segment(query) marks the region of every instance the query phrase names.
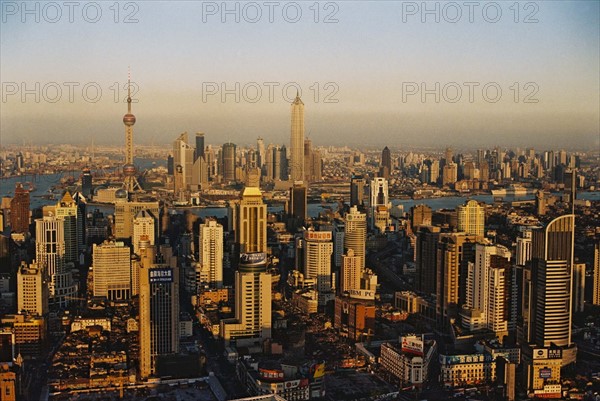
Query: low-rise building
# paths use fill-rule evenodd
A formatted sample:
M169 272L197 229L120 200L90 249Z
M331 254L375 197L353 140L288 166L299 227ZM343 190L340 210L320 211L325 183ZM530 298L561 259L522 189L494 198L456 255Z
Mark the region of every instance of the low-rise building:
M476 385L490 382L496 379L495 365L495 361L489 353L476 353L472 354L446 355L439 354L440 372L440 381L447 387L454 387L468 385Z
M437 345L434 340L425 341L423 335L410 335L401 337L399 342L395 343L389 342L381 345L380 365L394 376L399 379L402 385L414 385L418 386L427 381L430 363L436 355Z

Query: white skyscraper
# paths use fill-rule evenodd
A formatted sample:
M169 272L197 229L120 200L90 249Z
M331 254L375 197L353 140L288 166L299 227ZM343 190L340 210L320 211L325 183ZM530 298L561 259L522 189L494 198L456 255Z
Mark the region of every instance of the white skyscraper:
M64 219L51 215L36 220L36 259L37 263L49 280L48 284L49 288L50 304L58 308L63 308L67 306L70 298L75 296L77 290L77 286L73 280L72 273L65 263Z
M332 294L331 257L333 253L333 248L332 235L331 231L313 231L309 230L304 232L304 275L305 279L312 279L316 280L316 289L319 295L319 304L324 305L327 301L327 294Z
M347 250L352 249L354 253L354 256L360 258L359 265L361 270L365 267L365 259L366 237L367 229L366 214L359 212L357 206L350 207L350 212L346 215L345 219L344 248Z
M375 177L370 183L370 206L369 210L370 218L370 226L372 229L377 228L380 232L384 232L389 224L390 223L389 214L391 207L389 200L388 180L382 177Z
M526 231L522 232L521 236L517 237L516 254L516 265L521 266L525 266L526 263L531 260L532 235L531 229Z
M298 95L297 95L291 106L291 129L290 152L290 162L289 166L290 170L290 181L295 182L304 180L304 104Z
M82 218L83 216L78 215L78 207L68 190L54 208L56 217L64 220L65 259L66 262L75 262L78 258L78 249L80 234L80 226L78 223L78 219Z
M200 225L199 236L199 254L200 276L197 281L205 283L214 288L221 288L223 283L223 226L214 220L207 220Z

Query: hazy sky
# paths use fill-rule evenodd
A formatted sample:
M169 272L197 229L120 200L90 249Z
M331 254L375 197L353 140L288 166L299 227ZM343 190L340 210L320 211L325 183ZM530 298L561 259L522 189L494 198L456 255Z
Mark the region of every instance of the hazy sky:
M305 104L306 133L317 144L379 145L532 146L543 148L600 148L600 20L600 1L399 2L388 1L286 2L170 2L148 1L126 2L75 2L73 9L61 2L29 2L25 11L22 2L2 1L0 49L2 92L0 137L1 143L91 143L117 144L124 141L125 86L128 66L139 89L134 96L134 142L168 144L182 132L205 131L207 142L219 144L229 140L242 144L254 142L259 134L268 143L289 143L290 105L298 84Z

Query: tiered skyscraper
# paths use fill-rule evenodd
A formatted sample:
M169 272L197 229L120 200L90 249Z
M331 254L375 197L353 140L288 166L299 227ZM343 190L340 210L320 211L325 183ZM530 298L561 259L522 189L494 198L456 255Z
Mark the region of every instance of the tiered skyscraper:
M291 106L291 128L290 151L290 182L303 181L305 177L304 176L304 104L297 93L297 95Z

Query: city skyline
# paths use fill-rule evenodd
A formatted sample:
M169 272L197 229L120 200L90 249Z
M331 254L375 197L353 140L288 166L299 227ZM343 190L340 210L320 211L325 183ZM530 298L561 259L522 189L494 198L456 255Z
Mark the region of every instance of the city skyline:
M374 146L399 144L428 146L441 141L453 145L496 146L499 137L518 146L538 146L549 143L564 148L599 146L598 9L598 2L542 2L535 11L518 2L520 14L502 3L499 22L478 9L470 23L465 8L459 21L452 23L451 10L441 6L437 17L407 7L414 2L320 3L318 19L308 3L302 3L302 19L292 24L275 12L273 24L264 19L252 24L242 2L236 24L234 15L211 14L205 2L171 4L159 2L140 4L131 24L122 21L135 10L120 10L119 23L113 23L114 12L105 5L98 23L86 22L77 12L70 24L65 9L60 21L51 24L49 10L40 9L39 20L3 5L2 47L2 143L50 141L56 143L89 143L94 136L98 144L119 143L123 130L115 117L122 112L126 96L126 68L131 64L136 114L136 144L165 143L176 133L198 130L239 143L251 143L258 135L283 144L289 136L289 106L298 88L307 107L306 134L317 145L335 145L341 136L347 145L360 145L366 132ZM434 89L438 82L439 104L432 93L422 101L422 91ZM468 100L469 83L476 83L473 103ZM491 102L496 87L503 91L498 103ZM68 100L69 82L76 83L72 102ZM481 94L486 84L492 84L487 101ZM97 103L92 102L96 86L103 92ZM160 36L151 31L156 24L164 27ZM293 50L284 45L294 37L297 44ZM85 84L92 84L86 98L81 91ZM463 96L453 104L457 88L457 84ZM525 18L532 15L537 22L525 23ZM200 55L188 52L196 44ZM257 86L263 93L255 103ZM69 44L56 50L52 43ZM57 88L63 93L54 104ZM331 14L331 24L322 21ZM324 3L337 5L325 10ZM318 40L320 34L331 41ZM213 34L221 40L211 42ZM38 94L23 94L31 89ZM274 90L269 100L270 84Z

